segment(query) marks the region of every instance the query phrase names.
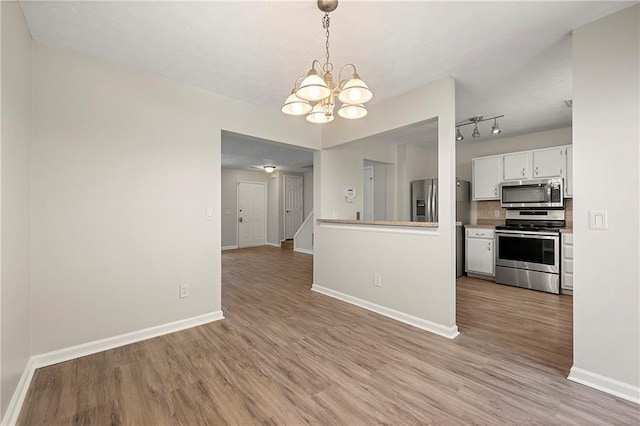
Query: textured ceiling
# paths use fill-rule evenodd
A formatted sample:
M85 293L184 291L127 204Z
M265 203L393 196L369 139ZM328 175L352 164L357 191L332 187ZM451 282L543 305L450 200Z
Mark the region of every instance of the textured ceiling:
M571 125L571 111L563 101L571 98L571 29L636 3L632 2L497 2L341 1L337 10L331 14L331 57L336 69L348 62L356 64L359 73L375 93L374 102L379 102L446 75L456 78L456 116L458 123L476 115L505 114L500 122L504 137ZM314 59L322 59L324 54L324 31L321 24L322 15L313 0L302 1L142 2L49 2L25 1L21 4L33 37L43 43L109 59L270 109L279 109L297 77L305 73ZM425 139L419 132L412 129L417 139ZM464 143L471 143L466 135Z
M222 168L257 170L262 170L265 165L274 165L280 171L287 171L304 173L313 169L313 151L288 145L230 132L223 131L221 140Z

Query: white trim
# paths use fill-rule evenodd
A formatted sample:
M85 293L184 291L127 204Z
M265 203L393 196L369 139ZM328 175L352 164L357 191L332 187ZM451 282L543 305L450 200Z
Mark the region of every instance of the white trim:
M4 417L1 423L2 426L8 426L6 425L14 426L17 422L21 409L25 399L36 368L34 365L33 357L30 357L28 361L8 406Z
M194 317L144 329L82 344L42 354L31 356L27 364L1 424L6 425L15 425L21 409L34 373L36 369L100 352L164 335L224 319L223 313L221 310Z
M319 224L320 228L335 229L342 229L359 231L388 233L401 234L423 235L434 236L439 236L439 232L437 228L416 227L398 226L373 225L357 224L359 225L348 224L330 223L320 222Z
M238 245L230 245L228 246L223 246L222 245L221 250L225 251L223 250L229 250L238 249Z
M451 339L453 339L459 335L457 325L449 327L424 319L369 302L328 288L313 284L311 290L319 293L360 307L379 314L432 333Z
M595 373L573 366L570 371L568 378L568 380L599 390L625 400L640 404L640 387L631 385L602 375Z
M278 248L281 248L281 243L277 243L276 245L276 243L266 242L266 244L264 245L276 247Z
M313 250L311 250L300 248L294 248L293 250L294 252L298 252L306 254L313 255Z

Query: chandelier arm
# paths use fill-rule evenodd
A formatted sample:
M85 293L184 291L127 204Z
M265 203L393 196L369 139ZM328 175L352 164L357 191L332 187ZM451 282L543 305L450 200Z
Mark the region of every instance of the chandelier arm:
M341 74L347 67L351 66L353 69L354 74L357 74L357 71L355 65L351 63L348 63L341 68L338 74L338 82L336 87L340 90L341 90L341 86L347 81L341 79Z
M302 75L296 79L294 83L294 87L292 91L293 94L299 87L298 85L301 80L305 80L303 79L306 78L306 75Z

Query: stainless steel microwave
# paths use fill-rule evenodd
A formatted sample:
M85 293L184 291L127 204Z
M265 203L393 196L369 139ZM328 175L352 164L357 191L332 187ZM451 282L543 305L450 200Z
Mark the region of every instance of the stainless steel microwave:
M551 209L559 209L564 208L563 187L563 180L559 178L541 179L520 181L502 182L499 187L500 192L501 206L507 209L540 208Z

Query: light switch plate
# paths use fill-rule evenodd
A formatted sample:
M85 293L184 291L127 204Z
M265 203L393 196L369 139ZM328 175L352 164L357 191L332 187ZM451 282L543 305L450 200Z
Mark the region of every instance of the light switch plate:
M608 230L608 211L589 211L589 229L596 230Z

